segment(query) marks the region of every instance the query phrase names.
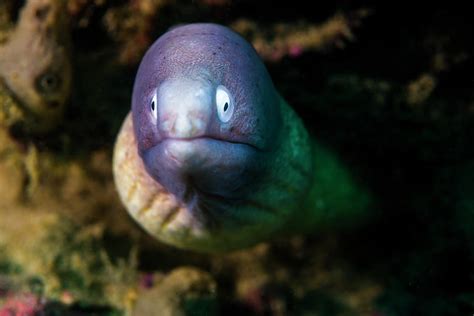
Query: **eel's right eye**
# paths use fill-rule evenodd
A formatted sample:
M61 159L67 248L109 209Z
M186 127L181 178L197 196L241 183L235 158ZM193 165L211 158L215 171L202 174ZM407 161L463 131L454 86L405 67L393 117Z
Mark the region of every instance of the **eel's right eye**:
M157 119L157 95L156 90L155 92L152 99L150 103L150 110L154 118Z

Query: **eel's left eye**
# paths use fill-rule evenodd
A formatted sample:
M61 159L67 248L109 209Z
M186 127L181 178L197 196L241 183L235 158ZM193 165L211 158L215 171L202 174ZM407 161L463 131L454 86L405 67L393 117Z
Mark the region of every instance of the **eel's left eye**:
M150 102L150 110L154 118L157 119L157 111L158 113L157 106L157 93L155 92L151 101Z
M59 90L61 83L60 77L55 73L51 72L47 72L39 76L36 80L36 89L40 92L44 94L48 94L56 92Z
M221 121L225 123L229 121L233 114L234 110L234 103L230 93L224 86L220 85L216 88L216 104L218 116Z

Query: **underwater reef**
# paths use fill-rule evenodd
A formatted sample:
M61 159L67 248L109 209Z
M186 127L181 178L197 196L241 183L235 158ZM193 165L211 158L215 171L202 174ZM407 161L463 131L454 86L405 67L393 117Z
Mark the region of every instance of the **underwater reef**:
M6 0L0 2L0 315L279 315L369 315L373 316L440 315L470 315L474 313L474 158L473 22L467 9L453 4L405 7L396 2L338 1L314 4L303 1L200 0L192 1L170 0ZM177 249L153 239L131 219L121 202L113 180L112 161L114 144L122 122L130 109L132 90L138 65L148 47L172 26L195 22L211 22L229 26L250 42L263 60L278 91L302 119L312 139L318 140L327 163L317 171L316 180L333 184L321 191L335 215L331 223L319 230L297 235L283 235L248 248L220 254L205 254ZM349 200L341 199L348 173L362 191L370 193L371 217L364 218L338 211L368 198L360 194Z

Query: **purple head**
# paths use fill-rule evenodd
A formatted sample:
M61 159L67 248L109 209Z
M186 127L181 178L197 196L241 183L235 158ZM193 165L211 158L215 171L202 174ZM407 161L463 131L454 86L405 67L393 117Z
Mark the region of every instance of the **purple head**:
M169 191L185 202L191 202L203 196L216 198L237 199L259 186L259 179L265 171L266 163L278 145L281 116L279 106L279 97L265 68L252 46L236 33L225 27L213 24L191 24L174 28L159 38L146 53L140 65L134 84L132 102L133 120L139 153L149 174Z

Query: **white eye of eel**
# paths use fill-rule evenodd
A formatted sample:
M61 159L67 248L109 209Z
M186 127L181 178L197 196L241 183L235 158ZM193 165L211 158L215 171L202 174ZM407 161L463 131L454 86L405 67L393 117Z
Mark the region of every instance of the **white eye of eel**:
M233 114L234 110L234 101L229 91L224 86L220 85L216 88L216 101L217 113L220 120L224 123L228 122L231 118Z
M150 110L154 118L157 119L157 111L158 113L157 106L157 93L156 90L151 101L150 102Z

